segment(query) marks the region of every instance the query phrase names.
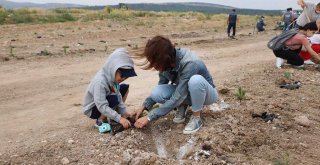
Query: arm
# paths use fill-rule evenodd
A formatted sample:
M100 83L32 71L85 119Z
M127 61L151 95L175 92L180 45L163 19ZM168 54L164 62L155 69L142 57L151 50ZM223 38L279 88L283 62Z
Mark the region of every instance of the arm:
M116 111L109 107L109 103L106 99L107 94L106 89L102 83L100 82L98 83L96 83L93 88L94 88L94 101L97 108L100 112L103 115L110 118L111 119L117 121L115 122L120 122L121 116L121 115L116 112Z
M229 15L227 18L227 26L229 23Z
M316 21L316 22L318 29L318 33L320 30L320 20L319 17Z
M304 46L306 49L314 59L316 62L320 62L320 58L319 54L316 53L312 48L310 43L306 43L305 45L304 43Z
M302 8L303 10L306 6L306 5L304 1L305 0L298 0L298 6L299 4Z
M166 115L168 113L183 102L187 97L188 95L188 83L191 77L196 74L198 73L198 68L196 63L194 62L189 62L182 68L183 70L179 79L179 83L175 91L171 97L170 100L167 101L158 108L150 112L149 111L148 118L151 120L149 121L155 120L162 116Z

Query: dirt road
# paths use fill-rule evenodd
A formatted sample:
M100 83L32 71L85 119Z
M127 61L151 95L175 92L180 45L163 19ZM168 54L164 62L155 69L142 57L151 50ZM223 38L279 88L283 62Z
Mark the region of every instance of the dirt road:
M119 144L108 135L100 135L92 127L93 122L82 114L81 105L84 92L90 80L103 64L107 56L102 50L97 50L93 53L80 56L75 55L54 57L36 58L21 60L13 60L1 63L0 68L0 131L0 153L1 163L28 163L37 162L41 164L58 164L62 158L67 157L70 163L81 164L91 163L98 164L106 163L112 159L104 154L110 150L105 145L105 139L110 141L106 143L124 146L128 144ZM193 30L199 35L182 38L171 36L173 41L178 43L178 46L190 48L197 53L204 60L213 76L218 88L238 82L249 73L252 73L263 70L259 67L268 64L272 68L274 57L271 52L266 46L267 40L275 33L271 31L257 35L247 35L249 31L242 31L242 36L237 40L226 40L222 34L217 34L214 39L201 30ZM131 78L127 81L131 86L127 103L128 109L132 110L141 103L151 90L152 86L157 83L157 73L153 71L145 71L137 68L138 77ZM183 140L175 139L167 141L184 127L171 124L162 129L170 128L172 132L162 140L165 146L178 146L183 145ZM265 163L273 160L272 156L278 155L277 151L273 153L268 158L262 159L263 152L252 159L235 159L232 163L243 162ZM135 137L147 138L150 130L140 132L139 130L130 130L123 134L133 136L127 137L115 137L130 142ZM148 139L135 147L128 148L145 152L151 151L159 154ZM142 45L148 38L138 38L134 36L127 36L125 40ZM177 163L173 155L166 159L156 158L157 161L166 161L173 164ZM116 43L108 49L109 54L118 44ZM168 119L157 121L158 125L164 124ZM126 161L125 158L115 156L111 153L112 157ZM255 74L251 80L258 79L260 74ZM226 160L223 156L216 153L216 157ZM203 132L200 132L198 138L207 135ZM223 114L219 114L213 118L218 119ZM153 158L157 156L151 154L146 156ZM134 157L128 161L134 164ZM168 153L178 152L177 148ZM119 43L121 45L127 47L127 43ZM165 33L169 38L172 33ZM246 155L242 150L238 152ZM88 39L88 43L94 42ZM187 135L182 139L188 139ZM232 149L226 149L232 153ZM313 160L311 156L308 160ZM296 158L291 158L296 162ZM124 37L120 36L117 40ZM143 164L143 161L137 162Z

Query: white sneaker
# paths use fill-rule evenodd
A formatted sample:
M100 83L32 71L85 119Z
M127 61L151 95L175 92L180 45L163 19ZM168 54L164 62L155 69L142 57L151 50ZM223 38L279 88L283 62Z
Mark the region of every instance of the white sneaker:
M309 60L304 61L304 64L309 65L314 65L315 63L309 59Z
M192 115L189 122L186 126L183 131L183 134L193 134L195 133L202 127L203 123L200 117L194 116Z
M277 57L276 60L276 67L280 69L282 68L280 67L282 67L284 63L284 59Z

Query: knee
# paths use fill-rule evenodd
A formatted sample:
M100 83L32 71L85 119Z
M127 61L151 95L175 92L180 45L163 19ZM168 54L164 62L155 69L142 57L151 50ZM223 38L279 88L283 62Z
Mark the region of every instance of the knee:
M199 89L203 84L202 82L204 81L201 81L205 79L200 75L195 75L191 77L188 83L189 91L197 89Z
M162 94L163 90L161 87L162 86L157 85L159 86L154 87L151 93L151 96L152 100L158 103L164 103L165 101L165 99L164 99Z

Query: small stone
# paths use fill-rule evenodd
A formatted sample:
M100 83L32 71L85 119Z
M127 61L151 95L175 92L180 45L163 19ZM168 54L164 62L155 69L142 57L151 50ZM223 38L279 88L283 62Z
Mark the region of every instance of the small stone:
M294 120L300 125L306 127L310 127L311 123L311 121L305 116L297 116L299 117L295 117Z
M272 127L273 130L277 129L275 128L277 127Z
M74 144L75 143L74 140L70 139L71 140L68 140L69 145L70 144Z
M61 159L61 163L64 165L69 164L71 162L68 160L69 159L65 157Z
M88 165L95 165L93 163L89 163Z
M132 157L128 151L124 151L122 155L123 157L123 161L125 161L125 163L130 163L130 162L132 159Z
M307 148L309 147L307 145L303 143L299 143L302 147Z

